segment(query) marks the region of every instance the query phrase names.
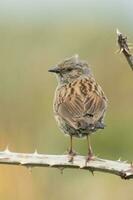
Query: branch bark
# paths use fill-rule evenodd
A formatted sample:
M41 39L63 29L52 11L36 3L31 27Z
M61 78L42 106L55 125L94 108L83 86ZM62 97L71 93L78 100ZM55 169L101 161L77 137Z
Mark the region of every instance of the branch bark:
M127 37L123 35L123 34L118 31L120 30L117 30L117 33L118 39L117 39L119 47L120 47L120 52L119 50L120 54L122 52L127 60L132 70L133 70L133 55L131 54L129 44L131 44L127 42Z
M29 168L36 167L48 167L57 168L62 170L66 168L77 168L87 170L92 172L97 171L104 172L117 175L124 179L132 179L133 177L133 165L126 162L123 162L119 160L115 161L102 159L97 157L92 160L90 160L86 165L86 157L84 156L76 155L74 158L73 162L69 162L68 155L54 155L38 154L36 150L33 154L24 153L20 153L10 152L7 148L5 151L1 151L0 154L0 164L5 164L22 166L31 167Z

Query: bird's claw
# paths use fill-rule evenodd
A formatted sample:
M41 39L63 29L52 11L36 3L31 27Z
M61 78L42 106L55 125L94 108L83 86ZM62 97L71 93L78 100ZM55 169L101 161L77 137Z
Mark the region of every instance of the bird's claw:
M68 160L69 162L73 162L74 156L78 155L77 154L76 151L75 151L71 149L69 149L68 152Z
M89 161L94 161L96 157L92 154L88 154L86 158L85 164L87 167L87 163L89 163Z

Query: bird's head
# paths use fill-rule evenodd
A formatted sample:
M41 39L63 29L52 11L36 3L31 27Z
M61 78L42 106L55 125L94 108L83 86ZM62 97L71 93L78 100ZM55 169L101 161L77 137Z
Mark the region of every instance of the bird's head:
M68 58L64 60L55 66L50 69L49 68L49 72L51 72L56 73L58 81L63 84L66 83L68 83L79 77L84 75L88 75L92 74L87 62L80 60L78 55L75 55L70 58Z

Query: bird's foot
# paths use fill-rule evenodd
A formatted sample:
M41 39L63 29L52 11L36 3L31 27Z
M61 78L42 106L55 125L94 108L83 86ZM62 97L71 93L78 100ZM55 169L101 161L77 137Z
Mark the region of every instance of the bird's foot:
M71 149L68 149L67 153L68 151L68 160L69 162L73 162L74 156L78 155L77 154L77 152Z
M95 156L91 151L91 153L89 152L86 158L85 164L86 166L88 162L89 164L89 161L91 161L95 160L96 157Z

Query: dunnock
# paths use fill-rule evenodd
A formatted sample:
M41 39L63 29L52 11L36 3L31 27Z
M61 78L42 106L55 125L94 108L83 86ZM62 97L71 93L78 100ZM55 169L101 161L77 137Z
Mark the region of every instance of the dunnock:
M58 64L54 67L48 71L50 72L56 73L58 84L57 88L55 92L54 105L53 105L55 117L57 121L59 126L64 133L70 135L70 147L69 151L70 161L72 161L75 154L72 147L72 140L73 136L79 138L86 137L88 144L88 153L87 160L90 160L93 156L93 154L90 142L90 135L99 129L103 129L104 125L103 121L105 113L107 106L107 99L101 87L96 82L90 69L88 66L88 63L79 59L78 55L73 56L73 57L66 59Z

